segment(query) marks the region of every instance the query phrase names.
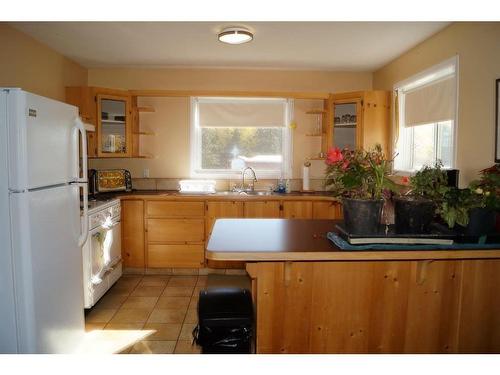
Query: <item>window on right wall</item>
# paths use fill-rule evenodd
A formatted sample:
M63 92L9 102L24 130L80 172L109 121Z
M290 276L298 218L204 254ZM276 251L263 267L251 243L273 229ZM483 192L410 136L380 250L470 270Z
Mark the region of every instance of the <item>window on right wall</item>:
M457 122L458 82L458 57L455 57L395 85L395 153L394 168L396 173L410 173L420 169L423 165L433 165L440 160L445 168L455 168L455 145Z

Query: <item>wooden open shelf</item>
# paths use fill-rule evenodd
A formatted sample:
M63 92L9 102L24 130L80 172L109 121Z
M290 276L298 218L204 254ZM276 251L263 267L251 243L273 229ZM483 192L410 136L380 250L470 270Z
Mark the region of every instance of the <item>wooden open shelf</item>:
M134 135L141 135L154 136L155 134L154 132L146 131L141 131L137 132L133 132Z
M322 134L305 134L305 136L310 137L322 137Z
M147 159L153 159L156 157L153 155L136 155L138 156L134 156L131 158Z
M315 109L307 111L306 110L306 114L314 114L318 115L319 114L325 114L326 112L326 110L322 109Z
M137 111L141 113L141 112L146 113L151 113L155 112L155 108L150 106L140 106L142 107L137 107Z
M321 158L319 157L309 157L306 159L311 160L326 160L326 157Z

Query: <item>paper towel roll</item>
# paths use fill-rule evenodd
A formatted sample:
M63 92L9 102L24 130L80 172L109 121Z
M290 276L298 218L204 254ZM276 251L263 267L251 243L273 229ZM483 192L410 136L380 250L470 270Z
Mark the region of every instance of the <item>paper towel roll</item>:
M305 165L304 164L303 171L303 188L302 190L306 191L310 190L309 177L309 166Z

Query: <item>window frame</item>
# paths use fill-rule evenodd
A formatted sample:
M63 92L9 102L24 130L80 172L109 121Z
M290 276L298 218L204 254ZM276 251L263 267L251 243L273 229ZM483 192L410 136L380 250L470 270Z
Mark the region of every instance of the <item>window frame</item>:
M394 92L398 94L399 108L393 111L394 124L399 124L399 129L395 129L395 125L393 128L393 134L399 137L393 136L392 143L393 150L397 150L402 134L402 130L407 130L404 125L405 96L401 90L422 86L441 79L446 76L446 68L454 68L455 90L455 114L452 127L452 151L450 168L457 168L457 150L458 128L459 118L458 120L459 88L459 56L457 55L420 72L406 79L396 83L393 87ZM403 168L396 169L396 163L393 163L393 173L396 175L412 175L417 171L412 169L413 164L414 144L413 138L410 144L410 149L406 155L400 155L406 159L402 164ZM439 122L434 123L435 161L439 160L438 156L439 128ZM393 108L395 108L396 102L394 97L393 104ZM411 137L414 138L414 131L411 131ZM398 121L395 121L397 114L399 115Z
M294 100L289 98L247 97L190 97L190 160L190 178L229 179L241 178L241 170L205 170L201 168L201 159L202 129L199 125L199 112L198 107L199 99L205 99L227 101L232 101L254 99L269 100L281 100L285 102L285 126L282 127L282 155L283 161L279 172L275 171L255 170L258 178L267 178L271 179L284 178L291 178L292 174L293 142L293 134L289 125L293 119L294 109Z

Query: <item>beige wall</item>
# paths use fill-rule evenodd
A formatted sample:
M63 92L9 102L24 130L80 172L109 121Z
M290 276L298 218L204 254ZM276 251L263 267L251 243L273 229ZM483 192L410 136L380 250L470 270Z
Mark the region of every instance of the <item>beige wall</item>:
M140 142L141 152L154 155L155 159L116 159L110 160L102 159L90 161L91 167L99 169L110 168L127 168L135 178L142 177L145 168L149 169L150 178L187 178L190 174L190 98L140 98L138 104L142 106L152 106L157 110L153 113L140 113L141 130L153 132L155 136L141 136ZM321 138L306 136L314 131L317 116L305 114L307 110L322 108L323 100L300 100L295 100L295 119L297 126L293 133L293 168L292 173L294 178L302 178L302 165L306 157L317 156L321 149ZM324 173L324 163L320 161L312 161L311 177L322 177Z
M31 92L58 100L65 101L65 86L76 85L87 85L87 70L74 62L5 23L0 23L0 87L20 87Z
M494 164L495 129L495 80L500 77L500 23L454 23L442 31L425 41L374 73L373 82L374 89L392 90L394 84L429 67L455 55L459 54L459 98L458 121L457 157L457 166L461 172L461 185L467 184L471 180L477 177L477 171Z
M319 92L340 92L372 89L372 73L300 71L204 69L89 69L89 85L122 89L221 90L252 91L296 91ZM156 113L144 113L140 115L141 129L155 132L156 136L142 136L141 144L143 153L155 154L155 159L111 160L92 160L90 165L95 168L128 168L134 177L142 177L144 168L148 168L152 178L182 178L189 177L190 155L190 121L189 98L140 98L140 105L150 105L156 108ZM295 109L297 128L294 132L293 177L298 179L302 177L301 167L307 156L317 156L321 146L320 138L306 137L305 134L311 132L315 121L315 116L305 114L306 110L323 107L322 100L296 100ZM311 173L312 177L322 177L324 170L323 162L315 161Z
M313 71L274 70L246 69L151 69L107 68L105 69L89 69L88 79L91 86L100 86L121 89L146 89L201 90L280 91L337 92L370 89L372 85L372 73Z

